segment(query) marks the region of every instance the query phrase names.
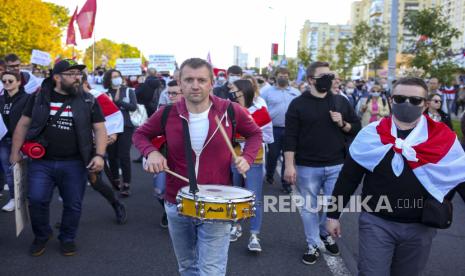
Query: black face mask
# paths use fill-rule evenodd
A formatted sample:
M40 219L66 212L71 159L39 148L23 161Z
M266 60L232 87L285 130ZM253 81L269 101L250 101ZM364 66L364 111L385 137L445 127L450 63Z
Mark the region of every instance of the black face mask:
M283 87L287 87L289 82L287 78L278 78L277 80L278 86Z
M395 118L402 122L409 123L411 123L418 119L421 116L423 108L420 106L414 105L408 102L403 102L405 103L394 103L392 106L392 112Z
M330 74L324 74L324 75L318 78L315 78L316 82L315 87L318 93L324 93L329 92L332 86L332 82L334 78L334 75Z
M98 73L99 76L102 76L103 74L102 70L101 72L100 70Z

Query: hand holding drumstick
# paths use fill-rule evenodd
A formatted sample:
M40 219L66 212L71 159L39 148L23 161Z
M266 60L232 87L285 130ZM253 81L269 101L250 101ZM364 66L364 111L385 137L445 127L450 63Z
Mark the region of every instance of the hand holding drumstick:
M236 154L229 138L218 117L216 116L215 115L216 124L217 122L220 131L227 145L233 156L235 165L238 172L245 178L243 179L247 178L245 173L250 169L250 165L249 164L245 158Z

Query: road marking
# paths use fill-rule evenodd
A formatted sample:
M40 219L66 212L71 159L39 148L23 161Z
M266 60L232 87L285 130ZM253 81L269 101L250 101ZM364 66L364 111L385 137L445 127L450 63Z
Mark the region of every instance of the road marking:
M329 269L334 276L350 276L352 275L346 266L344 261L342 257L340 255L338 256L334 256L324 253L320 255L322 255ZM297 205L295 198L293 195L298 195L299 193L295 187L295 185L291 185L292 191L292 196L291 197L295 204ZM282 162L277 164L277 170L279 176L281 171L281 166ZM319 249L323 251L327 250L323 247ZM300 214L301 208L299 206L298 210Z

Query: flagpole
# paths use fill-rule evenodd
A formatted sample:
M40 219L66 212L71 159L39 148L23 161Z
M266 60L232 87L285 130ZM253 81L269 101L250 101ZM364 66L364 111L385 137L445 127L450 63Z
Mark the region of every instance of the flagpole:
M93 43L92 58L92 72L96 71L95 70L95 28L93 31Z

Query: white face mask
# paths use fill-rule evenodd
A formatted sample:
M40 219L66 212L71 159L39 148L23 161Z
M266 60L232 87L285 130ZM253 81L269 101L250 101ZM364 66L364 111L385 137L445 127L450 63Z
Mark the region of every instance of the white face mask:
M228 82L232 84L236 81L240 79L242 79L238 76L229 76L228 81Z
M218 81L222 83L224 83L225 79L224 77L218 77Z
M137 81L137 77L135 76L131 76L130 79L131 82L133 82Z
M375 97L379 97L380 95L380 93L378 92L372 92L372 96Z
M384 90L387 90L388 88L388 84L383 84L382 86Z
M346 91L347 94L353 94L354 90L354 88L347 88Z
M112 78L112 85L116 87L120 86L122 83L122 78L120 77L116 77L118 78Z

